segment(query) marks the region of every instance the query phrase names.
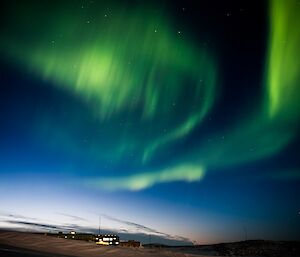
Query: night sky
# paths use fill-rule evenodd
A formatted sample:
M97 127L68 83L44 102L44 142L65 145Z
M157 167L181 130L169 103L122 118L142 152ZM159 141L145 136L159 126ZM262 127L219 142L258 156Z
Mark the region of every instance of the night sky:
M248 239L300 240L300 164L299 160L300 88L300 2L295 0L245 1L212 0L176 1L99 1L10 1L1 1L0 41L0 227L26 230L49 231L97 231L100 215L102 231L115 232L126 238L175 244L224 242Z

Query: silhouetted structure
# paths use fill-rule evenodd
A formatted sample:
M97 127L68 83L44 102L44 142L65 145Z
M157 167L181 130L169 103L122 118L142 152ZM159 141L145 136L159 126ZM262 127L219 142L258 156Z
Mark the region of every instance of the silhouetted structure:
M140 247L141 243L138 241L133 240L129 240L127 241L122 241L120 242L120 246L127 247Z

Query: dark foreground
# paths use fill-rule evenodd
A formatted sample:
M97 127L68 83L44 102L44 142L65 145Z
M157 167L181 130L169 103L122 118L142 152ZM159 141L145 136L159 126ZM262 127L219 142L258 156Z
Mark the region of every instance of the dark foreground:
M0 244L0 256L10 257L70 257L65 255L60 255L49 253L42 252L31 250L15 247L7 245Z
M0 231L0 256L11 257L93 257L97 256L108 257L193 257L228 256L269 257L300 257L300 242L282 241L249 240L240 242L209 245L179 246L177 247L158 244L145 245L139 248L132 248L117 246L100 246L93 243L80 240L65 239L41 234L25 233L9 231Z
M232 256L265 257L300 257L300 241L277 241L255 240L248 240L246 241L237 242L229 243L224 243L209 245L197 245L191 246L177 247L171 246L173 247L158 245L145 245L145 247L154 247L167 248L176 252L180 252L198 254L202 255L203 254L213 256Z

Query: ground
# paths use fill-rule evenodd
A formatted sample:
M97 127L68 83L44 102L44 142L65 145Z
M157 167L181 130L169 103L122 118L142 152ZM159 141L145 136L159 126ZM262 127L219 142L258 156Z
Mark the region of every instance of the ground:
M51 237L39 234L26 233L6 231L0 231L0 256L17 257L27 257L31 256L40 257L60 257L64 256L83 257L92 257L96 256L109 257L132 257L136 256L149 257L199 257L199 255L181 252L181 250L176 251L173 249L163 249L135 248L131 248L111 246L99 246L93 243L76 240L73 240Z

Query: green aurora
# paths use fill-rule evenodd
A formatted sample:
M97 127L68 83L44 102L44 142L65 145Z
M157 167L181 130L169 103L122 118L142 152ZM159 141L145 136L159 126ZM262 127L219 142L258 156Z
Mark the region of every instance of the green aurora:
M285 147L294 137L297 132L297 123L300 117L299 95L300 79L300 65L298 55L298 47L300 44L300 32L299 34L300 19L297 10L297 2L293 0L286 1L274 0L270 2L270 25L268 53L266 62L265 81L265 95L262 99L261 103L257 102L253 114L240 120L229 129L211 136L211 140L200 145L193 154L191 160L198 158L199 162L205 167L212 168L219 168L257 160L274 155Z
M224 137L221 143L214 143L201 147L210 153L202 160L207 166L224 165L231 165L242 162L260 159L264 157L269 156L279 151L291 141L297 131L295 124L299 120L300 108L298 99L300 82L300 63L297 55L300 42L300 33L299 33L300 19L297 10L297 4L295 0L285 1L275 0L270 2L270 30L268 52L268 57L266 63L266 79L265 83L266 95L262 102L252 116L246 118L230 129L230 130L217 135L216 138ZM215 142L221 140L212 140Z
M146 5L129 11L117 6L112 13L103 7L103 13L97 14L92 10L80 9L67 15L59 12L47 16L47 21L42 25L34 25L37 16L33 10L30 14L30 19L22 24L14 24L25 34L17 35L8 35L6 41L2 42L2 50L19 65L27 67L29 71L79 100L85 106L87 119L79 119L75 110L69 120L70 125L65 128L60 127L49 130L56 121L53 117L45 116L37 122L37 133L41 136L49 136L49 147L58 147L64 151L87 155L101 163L109 160L116 163L129 159L132 154L136 157L132 161L132 173L103 179L102 174L95 174L83 184L115 190L119 189L140 190L158 183L173 181L194 181L202 179L206 171L257 160L276 154L290 142L296 132L293 126L299 119L299 105L300 65L298 55L300 18L295 7L297 1L293 0L284 1L274 0L270 2L270 24L269 41L264 82L265 92L254 108L254 114L236 122L231 128L211 135L212 141L200 140L197 146L180 156L170 164L152 168L151 161L162 152L176 146L176 141L186 139L203 122L217 100L222 85L218 73L217 57L213 53L213 49L202 49L193 45L192 38L178 30L169 18L161 12L151 13ZM87 131L92 124L96 135L83 148L76 140L77 135ZM22 40L15 39L23 36Z
M135 152L141 152L143 163L147 160L159 146L185 136L198 125L210 109L215 99L216 83L216 65L211 55L205 51L194 46L170 24L163 16L156 13L150 13L146 8L131 10L131 15L119 6L112 16L104 12L96 15L90 10L86 11L80 10L67 18L65 14L46 17L51 21L46 30L43 26L39 26L30 34L37 39L26 46L8 42L11 47L10 52L31 71L47 81L52 81L56 87L65 89L76 97L82 99L92 113L93 119L102 127L109 126L126 115L126 120L123 127L124 134L117 133L113 136L110 128L106 131L109 135L102 136L113 140L106 145L112 145L111 155L122 157L130 149ZM63 147L68 147L68 130L66 133ZM31 22L23 30L30 31ZM143 131L142 138L138 137L139 130ZM31 12L32 22L37 19ZM184 104L188 96L190 105ZM69 148L76 148L71 142ZM145 141L144 134L150 139ZM46 35L42 31L49 31ZM102 129L99 133L106 133ZM96 148L97 156L99 152Z
M275 119L277 118L284 119L288 122L299 120L299 113L300 107L299 96L300 74L300 61L298 55L300 40L300 34L299 27L300 25L299 10L297 1L291 0L287 1L273 0L270 9L270 22L269 51L267 61L266 75L267 79L266 85L268 93L267 107L271 117Z

